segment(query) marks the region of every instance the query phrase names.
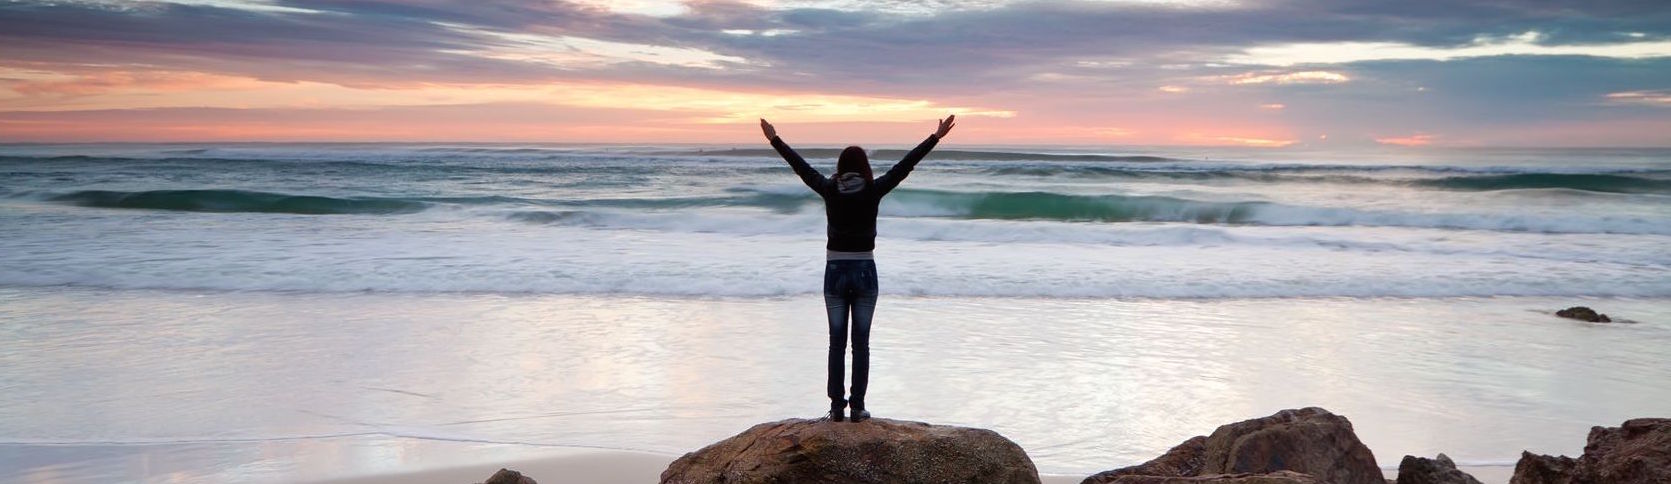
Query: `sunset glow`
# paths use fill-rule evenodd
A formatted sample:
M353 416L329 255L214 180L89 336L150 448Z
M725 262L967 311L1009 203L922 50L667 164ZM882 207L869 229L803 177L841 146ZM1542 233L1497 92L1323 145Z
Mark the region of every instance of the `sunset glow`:
M1417 134L1408 136L1392 137L1376 138L1375 141L1382 144L1410 147L1417 146L1424 146L1432 144L1435 140L1435 136L1424 134Z
M492 9L416 0L341 3L303 0L150 0L146 1L10 2L0 10L0 141L144 141L255 140L636 142L648 137L658 141L733 143L755 140L754 119L771 118L797 139L819 143L903 143L918 138L932 121L955 112L978 143L1285 146L1666 144L1671 122L1671 32L1651 20L1665 13L1612 10L1582 13L1595 31L1558 30L1561 18L1482 7L1443 21L1424 13L1341 14L1319 5L1311 22L1266 1L1189 1L971 2L933 9L915 2L810 0L721 3L666 0L552 2L499 0ZM1461 33L1451 26L1488 13L1496 28ZM1568 127L1561 137L1535 135L1553 126Z

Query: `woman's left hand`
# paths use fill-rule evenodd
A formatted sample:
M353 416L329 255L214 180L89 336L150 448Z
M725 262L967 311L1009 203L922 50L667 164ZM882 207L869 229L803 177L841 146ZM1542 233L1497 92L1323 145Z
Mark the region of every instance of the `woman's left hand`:
M762 118L760 121L760 125L764 135L769 140L777 136L775 129L771 124Z

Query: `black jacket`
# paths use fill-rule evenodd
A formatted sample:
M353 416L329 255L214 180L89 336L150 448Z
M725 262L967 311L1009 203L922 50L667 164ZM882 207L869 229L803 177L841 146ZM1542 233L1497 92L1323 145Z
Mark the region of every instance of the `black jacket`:
M821 196L825 202L827 221L827 250L847 252L864 252L873 250L879 204L882 198L902 182L918 162L936 146L938 139L932 134L883 175L876 177L871 184L856 192L842 194L833 178L824 176L811 166L797 153L778 137L772 137L771 144L787 162L806 185Z

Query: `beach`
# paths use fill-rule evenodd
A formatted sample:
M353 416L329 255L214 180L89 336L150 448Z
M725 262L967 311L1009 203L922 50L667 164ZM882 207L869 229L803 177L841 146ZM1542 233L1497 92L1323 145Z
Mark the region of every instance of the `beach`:
M448 483L477 482L501 468L510 468L531 477L558 476L541 482L568 482L602 484L628 484L656 482L660 470L672 461L673 457L641 453L592 451L535 460L458 467L435 470L319 481L314 484L351 484ZM1459 468L1486 483L1507 483L1512 470L1510 466L1464 466ZM1042 484L1079 484L1086 476L1042 474ZM1396 469L1388 473L1388 479L1396 478Z
M7 480L28 482L140 475L173 480L291 482L463 466L503 466L575 448L633 450L671 459L764 421L821 415L822 326L801 314L816 298L654 299L585 296L233 293L12 289L0 290L15 337L6 342L10 382L7 454L22 463ZM1656 363L1671 334L1650 323L1597 326L1542 314L1562 301L1537 298L1468 299L1129 301L895 297L885 305L873 348L872 411L887 417L993 429L1020 444L1044 474L1083 475L1145 461L1187 437L1209 433L1218 425L1299 406L1322 406L1349 417L1384 469L1404 455L1449 454L1464 466L1511 466L1520 451L1577 455L1589 426L1612 424L1653 411L1666 396L1648 382L1671 377ZM1649 321L1668 318L1666 301L1613 299L1585 302Z
M364 144L8 145L0 164L0 347L0 482L315 482L348 479L478 482L500 466L522 470L542 482L642 482L672 459L761 423L824 414L823 214L818 202L771 153L717 147ZM1521 452L1578 455L1590 427L1663 413L1671 350L1671 169L1657 150L1458 151L1422 156L1150 150L1104 151L1003 147L936 153L882 207L876 256L882 292L873 333L869 407L879 417L991 429L1016 442L1044 474L1070 479L1146 461L1188 437L1287 408L1321 406L1348 418L1383 470L1395 468L1402 456L1446 454L1487 482L1503 482ZM1620 322L1594 325L1552 315L1574 304L1594 307Z

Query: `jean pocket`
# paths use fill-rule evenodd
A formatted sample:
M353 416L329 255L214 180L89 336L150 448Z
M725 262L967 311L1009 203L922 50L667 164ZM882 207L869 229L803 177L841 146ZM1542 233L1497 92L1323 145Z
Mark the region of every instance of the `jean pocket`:
M840 275L838 269L832 265L827 267L823 280L823 292L828 295L840 294Z

